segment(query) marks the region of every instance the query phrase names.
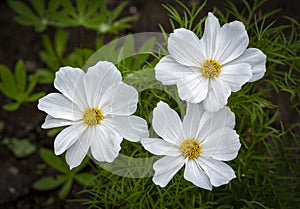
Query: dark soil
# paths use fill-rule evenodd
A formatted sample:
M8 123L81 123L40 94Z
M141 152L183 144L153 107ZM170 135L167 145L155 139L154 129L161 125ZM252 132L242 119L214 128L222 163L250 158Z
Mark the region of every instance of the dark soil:
M46 115L37 109L37 103L24 104L16 112L6 112L0 108L0 156L1 161L0 166L0 208L12 209L65 208L71 208L78 209L87 207L80 204L58 201L54 205L48 206L43 206L46 200L50 197L56 197L56 191L46 192L40 192L33 190L31 186L33 182L42 176L48 175L56 172L50 169L41 169L39 165L43 164L38 151L31 155L25 158L17 159L1 142L6 137L10 137L25 138L37 146L38 150L42 147L53 149L53 138L46 137L46 132L40 128ZM19 58L24 60L28 73L34 72L37 67L44 67L38 54L41 49L41 38L42 34L36 33L32 27L26 27L20 25L14 21L15 14L8 6L6 2L2 0L0 3L0 23L1 27L0 36L0 63L5 65L12 69ZM128 32L134 33L139 32L148 32L159 31L158 23L166 26L167 32L171 32L168 26L168 18L165 10L160 4L170 3L176 5L173 0L156 0L150 1L132 0L128 0L128 5L125 11L125 15L129 15L133 12L139 17L137 21L133 23L132 29L123 32L124 34ZM299 20L300 8L297 1L290 1L274 0L264 7L267 11L276 8L282 8L282 11L278 17L279 21L283 21L282 15L289 15ZM287 111L283 111L280 120L291 122L296 120L296 116ZM283 110L289 110L287 100L280 99L281 96L276 98L274 102ZM79 32L75 31L70 42L70 48L79 46ZM213 5L219 5L219 9L223 7L222 1L210 0L205 10L205 14L210 11ZM80 189L79 185L75 185L70 194L69 199L73 199L78 198L77 193ZM1 92L0 94L0 105L10 102ZM46 86L37 87L47 92L53 91L52 87ZM113 7L120 1L114 0L108 0L108 4ZM241 7L241 1L236 0L235 3Z

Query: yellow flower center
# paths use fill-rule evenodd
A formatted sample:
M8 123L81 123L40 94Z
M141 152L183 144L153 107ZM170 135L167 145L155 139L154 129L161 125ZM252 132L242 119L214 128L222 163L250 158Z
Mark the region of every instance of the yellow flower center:
M104 117L101 111L99 110L101 109L95 108L86 108L83 113L82 115L83 119L83 122L89 126L93 126L99 124Z
M203 76L207 78L211 78L215 77L219 75L221 70L221 66L220 63L213 59L206 59L201 65L200 70Z
M202 150L202 147L201 147L199 142L196 140L192 138L186 138L188 139L184 139L179 148L181 152L184 156L188 158L193 159L197 158L200 154Z

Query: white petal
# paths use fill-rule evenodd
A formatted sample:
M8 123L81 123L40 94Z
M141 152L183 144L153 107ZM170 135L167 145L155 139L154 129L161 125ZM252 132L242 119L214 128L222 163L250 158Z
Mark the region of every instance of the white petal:
M184 119L183 124L184 130L186 137L191 138L195 138L201 143L212 133L221 128L228 127L233 129L235 125L235 116L233 112L227 107L222 107L219 111L215 112L208 112L203 109L202 103L199 104L187 103L187 113Z
M63 119L55 118L49 115L47 115L45 119L45 121L42 125L42 128L47 129L51 128L55 128L59 127L66 126L74 124L74 122L72 121Z
M89 68L84 78L84 83L88 101L90 106L94 107L98 106L99 102L103 95L106 90L112 85L116 83L118 83L122 81L121 73L119 71L115 66L113 63L105 61L99 61L97 64Z
M121 82L111 86L103 95L100 102L99 107L103 113L105 115L104 116L109 114L112 115L130 115L134 113L136 111L138 99L138 93L135 88L126 84L122 82Z
M92 143L91 146L91 153L95 160L102 162L112 162L118 155L121 148L120 143L121 145L122 139L123 139L121 135L103 119L102 124L96 126L96 129L94 130L95 138Z
M208 95L207 96L203 102L204 109L210 112L216 112L227 104L227 100L231 93L231 91L230 87L219 78L213 78L215 79L210 79Z
M145 149L153 154L158 155L177 156L181 155L180 150L179 152L179 147L173 144L161 139L157 138L145 138L140 141Z
M179 97L183 100L186 101L193 103L198 103L202 101L207 97L208 89L208 85L209 79L203 77L199 74L200 75L193 75L186 77L182 78L178 83L177 85Z
M213 58L217 60L221 65L223 65L233 60L238 57L243 53L244 53L248 45L249 41L248 35L244 25L241 22L237 21L233 21L235 22L228 23L223 25L219 30L216 38L215 53Z
M208 16L205 22L205 29L201 41L203 41L203 45L204 43L206 53L205 54L207 58L212 58L215 50L216 37L220 28L220 25L218 20L213 14L209 12L208 15Z
M187 66L200 67L201 63L203 62L205 58L202 52L203 47L199 39L192 31L182 28L174 30L174 33L171 33L169 38L168 41L168 50L171 56L178 62L183 65Z
M198 136L201 126L201 119L204 112L203 106L202 103L191 103L187 102L187 107L186 114L183 120L183 128L185 136L185 137L190 138L195 138Z
M136 116L119 116L117 117L108 118L111 119L111 125L117 130L118 130L121 135L124 138L130 141L135 142L140 141L141 139L149 136L147 121L140 117Z
M50 93L44 97L40 99L39 98L38 109L45 111L45 112L53 117L63 119L75 121L80 120L82 117L82 113L80 109L79 109L77 105L63 95L59 93Z
M227 83L230 87L232 92L236 92L240 90L242 85L249 81L252 76L251 67L249 64L245 63L239 63L235 64L227 64L222 67L220 75L220 79L222 79L222 81Z
M203 169L208 176L209 176L211 184L216 187L220 186L221 185L226 184L231 180L236 177L236 176L232 168L225 163L221 161L212 159L201 159L199 158L197 159Z
M82 136L67 150L66 155L65 157L67 162L70 167L70 169L74 169L72 168L79 166L82 161L86 155L90 147L93 140L95 140L94 132L93 131L94 127L88 127Z
M197 76L200 72L199 69L182 65L177 62L169 55L167 55L160 60L155 67L155 78L160 81L165 85L169 85L176 84L178 81L180 79L187 76L193 75Z
M263 77L266 71L266 55L260 50L256 48L248 48L243 54L236 59L231 62L230 64L241 63L245 63L250 64L252 73L252 76L249 82L252 82L257 80Z
M168 142L171 143L178 145L180 144L181 139L179 139L181 131L182 131L182 124L181 120L178 115L174 110L169 107L169 105L163 102L159 102L156 107L153 111L153 117L152 124L153 128L158 135Z
M66 67L62 67L55 73L54 87L62 93L62 94L75 103L83 110L84 108L88 106L86 101L86 97L83 82L83 78L85 74L84 71L78 68Z
M214 132L219 129L221 129L227 127L233 129L235 125L235 116L233 112L229 108L225 106L218 111L216 112L204 112L202 117L201 118L200 129L199 133L202 138L205 138L210 134Z
M61 154L71 146L79 139L80 139L83 134L87 128L87 126L86 126L81 123L77 124L75 124L65 128L56 136L54 143L54 150L56 155L60 155Z
M168 184L175 174L183 167L185 159L184 158L181 154L180 156L176 157L166 156L156 161L153 166L155 173L153 177L153 182L157 185L164 187Z
M241 145L239 141L239 135L233 130L227 127L224 127L219 129L211 134L201 143L202 149L201 155L205 156L206 157L211 157L217 160L228 161L234 159L237 155Z
M198 163L194 160L188 160L185 166L184 177L187 180L191 182L195 185L202 188L209 190L212 190L212 186L210 182L209 178L202 169Z

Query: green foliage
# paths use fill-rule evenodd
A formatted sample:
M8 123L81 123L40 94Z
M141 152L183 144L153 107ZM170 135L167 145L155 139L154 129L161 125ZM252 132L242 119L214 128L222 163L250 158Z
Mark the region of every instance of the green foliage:
M79 166L72 170L71 171L65 161L60 157L54 155L52 151L48 149L42 148L40 152L41 157L46 164L51 167L62 173L55 176L55 177L51 176L43 177L34 182L32 186L35 190L42 191L47 191L60 188L58 192L59 199L65 199L69 194L73 184L74 180L83 186L88 187L93 185L95 179L93 174L84 172L80 172L88 165L89 159L85 158L83 162ZM52 201L47 201L50 202Z
M200 36L201 34L202 36L202 25L205 20L204 18L200 19L199 20L199 15L201 11L202 11L206 4L207 0L204 1L201 5L193 4L192 8L189 8L183 3L179 0L176 0L177 4L181 7L183 11L181 15L173 6L169 4L163 5L164 8L168 11L170 19L170 24L173 29L178 28L185 28L191 30L196 34ZM163 27L160 24L160 28L164 31Z
M100 60L104 60L109 61L117 65L118 69L122 67L122 72L125 78L129 73L132 73L144 68L144 67L152 64L158 60L149 61L149 58L152 58L153 52L154 51L159 49L156 45L156 39L161 37L155 37L155 34L151 35L143 34L138 35L134 34L133 35L129 34L124 37L119 38L108 43L97 50L87 61L83 67L85 69L96 64ZM134 39L142 39L144 43L136 43Z
M8 111L13 111L17 109L22 103L27 102L33 102L37 100L46 94L43 92L36 93L32 93L37 83L38 79L38 74L33 74L29 80L29 83L27 83L28 78L27 77L26 72L23 61L19 60L15 66L14 73L4 65L0 65L0 89L4 95L11 99L15 100L15 102L4 105L3 104L3 108Z
M244 22L250 39L249 47L255 47L261 49L267 56L267 71L263 79L253 83L248 83L239 91L231 94L228 105L236 115L236 129L240 136L242 147L237 158L229 163L236 172L237 178L233 180L227 185L215 188L211 192L198 188L183 178L183 168L164 189L155 185L150 178L137 179L133 178L126 178L112 174L101 168L97 171L97 183L94 188L87 190L92 196L90 200L84 201L92 208L217 208L253 208L257 209L280 208L288 209L297 208L300 203L300 180L300 161L299 124L295 121L280 117L282 111L281 107L276 99L283 95L288 95L290 106L289 111L299 113L300 58L299 23L292 18L286 17L287 24L283 25L277 24L274 19L278 11L262 12L261 7L265 1L255 1L252 5L243 0L244 6L242 10L237 8L229 0L222 11L214 7L214 12L220 19L221 24L236 19ZM153 81L154 77L153 71L146 68L153 68L162 55L158 54L152 61L142 66L143 70L131 71L129 67L136 57L129 57L119 63L118 67L126 77L124 81L138 89L140 96L137 114L151 122L151 112L159 100L168 101L182 116L184 105L177 98L173 91ZM171 5L164 6L167 10L171 19L170 23L173 28L183 27L193 30L200 38L203 32L203 23L206 17L200 18L201 11L205 4L188 7L182 3L178 2L183 11L178 11ZM133 145L123 141L121 153L134 157L149 157L150 154L146 152L140 144Z
M11 138L4 138L2 142L2 144L6 146L14 155L17 158L24 158L32 154L36 151L36 146L30 142L26 139L19 139L15 137Z
M23 25L29 26L33 26L37 32L43 32L48 26L61 27L80 27L80 26L94 30L101 34L116 33L121 29L125 29L130 27L129 23L136 19L132 16L124 17L118 19L121 13L124 9L126 5L125 3L121 3L112 11L108 10L105 0L92 0L88 1L84 0L75 0L77 1L66 0L62 1L58 0L52 0L48 1L44 0L30 0L30 4L17 0L8 0L9 5L18 15L15 20Z
M53 82L54 78L54 73L62 66L72 66L74 67L83 66L87 59L91 56L93 52L91 49L83 48L76 48L68 54L66 54L66 50L67 44L69 37L69 33L63 30L57 30L52 41L48 35L43 35L42 40L44 49L40 52L40 56L45 63L48 68L43 68L37 69L36 73L40 76L39 81L42 83L49 84Z
M64 160L54 155L51 150L41 149L41 156L46 164L59 172L56 176L48 176L35 181L32 187L40 191L58 190L58 195L62 200L67 197L75 180L83 186L93 186L84 190L90 193L90 199L84 201L91 208L217 208L221 209L230 208L297 208L300 203L300 185L299 181L300 171L300 152L299 133L300 127L297 121L288 121L280 115L283 111L276 99L284 94L288 95L289 111L299 115L300 81L300 43L299 36L300 24L291 17L284 17L286 24L280 26L276 21L279 10L264 12L260 8L267 0L262 1L254 0L252 5L249 1L243 0L244 6L241 10L228 0L223 10L214 7L213 11L222 24L235 19L242 21L245 25L250 39L249 47L260 48L267 56L267 71L264 78L254 83L248 83L238 92L231 94L227 105L236 113L236 129L240 136L242 147L237 158L229 163L236 172L237 177L227 185L215 188L211 192L198 188L183 178L183 169L174 177L167 187L163 188L155 185L150 178L125 178L108 172L102 168L96 168L97 176L81 171L87 164L87 159L78 167L70 171ZM135 87L139 92L139 102L136 114L146 119L150 124L152 117L151 112L159 101L163 100L183 116L185 107L178 97L176 87L163 85L155 79L153 68L160 58L166 54L162 49L156 56L152 53L156 40L148 39L141 47L137 46L132 37L128 36L121 44L117 41L103 47L84 64L94 51L84 48L67 49L69 33L64 30L57 30L53 38L48 35L42 36L43 50L39 53L47 67L38 70L31 78L27 87L27 77L22 61L18 62L14 74L6 66L0 66L0 89L8 97L17 101L3 107L10 110L17 109L22 102L34 101L43 94L31 94L38 80L43 83L53 83L54 73L62 66L70 66L87 68L100 60L107 60L116 63L122 74L125 82ZM30 4L15 0L8 0L11 7L18 15L15 20L24 25L34 26L36 31L41 32L51 25L57 28L72 27L82 27L93 30L100 34L117 33L120 29L127 28L134 17L118 18L126 5L122 3L112 11L108 10L104 0L48 1L31 0ZM189 7L177 0L178 7L163 5L170 17L170 24L173 29L182 27L192 30L201 38L203 31L203 24L206 18L203 12L206 2ZM141 158L151 157L150 153L146 152L140 144L123 141L121 154L132 157ZM127 167L122 167L122 172L135 172ZM98 46L102 45L102 38L96 40ZM150 129L151 136L155 133ZM56 128L53 133L61 130ZM160 30L165 31L162 25Z
M4 109L12 111L18 109L21 103L35 101L44 95L44 93L30 95L38 82L42 84L50 84L54 81L55 73L60 67L64 66L81 67L93 53L94 48L74 48L67 51L68 41L70 37L68 31L57 28L76 27L80 27L82 39L84 38L83 28L96 31L98 34L102 34L116 33L120 30L130 27L129 23L136 19L132 16L119 18L127 3L121 3L113 10L109 10L105 0L92 0L88 1L82 0L77 0L74 2L70 0L63 1L57 0L45 1L47 0L31 0L27 2L16 0L8 0L9 5L18 15L15 20L24 26L33 26L37 32L42 32L46 30L48 26L53 26L58 29L55 33L52 39L48 34L42 35L43 50L40 51L41 60L45 63L45 67L37 69L30 81L29 88L25 91L22 86L26 80L26 76L22 70L23 63L19 64L14 76L5 66L0 66L1 79L2 81L0 88L3 93L8 97L17 101L3 106ZM95 41L95 48L101 46L102 42L102 37L97 37Z

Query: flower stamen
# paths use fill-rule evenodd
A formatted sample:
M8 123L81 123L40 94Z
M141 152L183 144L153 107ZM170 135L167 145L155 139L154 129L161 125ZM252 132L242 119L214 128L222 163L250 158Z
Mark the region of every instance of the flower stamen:
M221 70L221 66L220 63L213 59L206 59L201 65L200 70L203 76L207 78L211 78L215 77L219 75Z
M187 158L191 159L195 159L195 158L199 157L200 154L202 150L202 147L201 147L199 142L196 140L192 138L188 138L183 140L179 148L181 153Z
M99 124L104 117L100 109L96 108L86 108L83 113L82 115L83 121L83 122L89 126L93 126Z

